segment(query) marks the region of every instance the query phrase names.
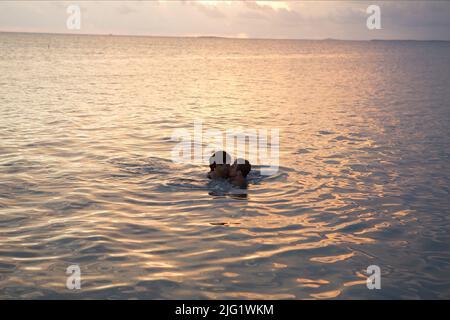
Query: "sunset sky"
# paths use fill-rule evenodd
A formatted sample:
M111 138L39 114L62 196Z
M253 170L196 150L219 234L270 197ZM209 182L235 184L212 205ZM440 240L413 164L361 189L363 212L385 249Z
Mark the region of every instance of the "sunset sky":
M297 1L134 1L2 1L0 5L0 31L75 33L66 28L67 6L71 4L77 4L81 7L82 27L77 33L100 34L182 36L218 36L248 38L282 38L315 39L331 38L356 40L363 39L389 39L450 40L450 2L437 1ZM368 30L366 26L367 13L366 8L372 3L381 7L382 30Z

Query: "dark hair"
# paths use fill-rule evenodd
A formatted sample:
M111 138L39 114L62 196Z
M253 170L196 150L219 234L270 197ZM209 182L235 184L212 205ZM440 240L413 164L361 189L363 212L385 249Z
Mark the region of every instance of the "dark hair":
M236 161L235 159L236 169L237 171L241 171L242 174L245 178L251 170L251 165L248 160L241 159L237 159Z
M217 164L230 164L231 162L231 157L224 151L218 151L214 153L213 154L209 159L210 166L209 164L209 166L212 172L214 170Z

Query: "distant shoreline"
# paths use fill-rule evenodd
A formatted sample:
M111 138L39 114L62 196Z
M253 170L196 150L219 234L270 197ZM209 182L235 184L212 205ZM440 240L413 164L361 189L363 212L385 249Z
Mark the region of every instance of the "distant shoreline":
M450 40L446 40L432 39L428 40L412 39L362 39L358 40L352 39L345 39L325 38L321 39L301 38L245 38L221 36L179 36L157 35L139 35L111 34L99 34L77 33L69 33L47 32L40 32L18 31L4 31L0 30L0 34L15 34L44 35L67 36L86 36L119 37L131 37L154 38L174 38L197 39L212 39L235 40L265 40L294 41L333 41L356 42L398 42L402 41L407 42L450 42Z

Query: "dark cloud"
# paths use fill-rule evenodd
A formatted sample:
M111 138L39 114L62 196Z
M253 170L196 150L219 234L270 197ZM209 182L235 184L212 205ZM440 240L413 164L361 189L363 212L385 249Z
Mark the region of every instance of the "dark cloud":
M226 14L220 10L221 9L215 6L207 5L206 5L196 2L186 2L189 4L195 7L201 12L210 18L216 18L220 19L226 17Z
M426 2L403 2L399 3L389 2L383 2L380 6L382 10L385 21L388 21L392 24L408 27L423 27L446 26L450 27L450 3L442 1L430 1ZM450 35L450 28L449 33Z

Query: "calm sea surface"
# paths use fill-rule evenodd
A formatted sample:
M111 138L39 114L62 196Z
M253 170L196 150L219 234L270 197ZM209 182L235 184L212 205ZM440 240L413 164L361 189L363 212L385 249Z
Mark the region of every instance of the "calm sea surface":
M213 298L337 299L378 298L450 298L450 42L373 42L252 40L0 34L0 298ZM233 196L227 183L210 183L205 177L207 167L190 163L178 164L171 162L171 151L179 142L170 140L175 129L184 128L192 132L195 119L203 121L203 129L254 128L280 129L280 169L275 175L261 176L256 165L251 175L247 198ZM81 290L66 289L66 267L76 263L81 269ZM381 267L381 290L366 289L366 269L370 264Z

